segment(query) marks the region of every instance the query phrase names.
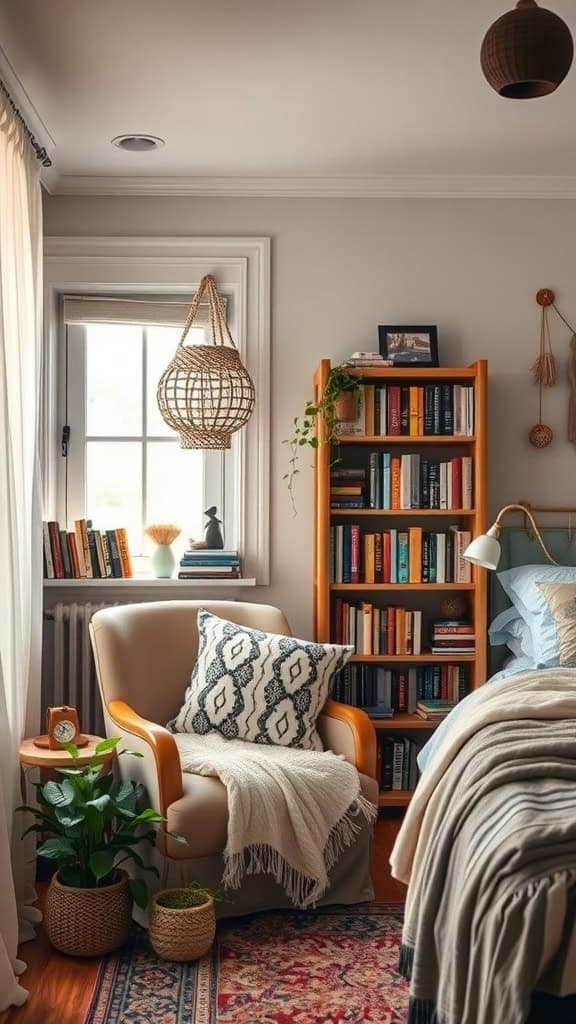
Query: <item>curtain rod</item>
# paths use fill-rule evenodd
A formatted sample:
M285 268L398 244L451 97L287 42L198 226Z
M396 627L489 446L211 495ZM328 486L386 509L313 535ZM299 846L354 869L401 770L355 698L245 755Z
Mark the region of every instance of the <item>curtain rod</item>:
M0 78L0 90L7 99L13 112L21 124L30 143L35 152L37 159L41 161L43 167L52 167L52 162L45 148L39 144L26 123L25 119L16 105L9 92L2 80Z

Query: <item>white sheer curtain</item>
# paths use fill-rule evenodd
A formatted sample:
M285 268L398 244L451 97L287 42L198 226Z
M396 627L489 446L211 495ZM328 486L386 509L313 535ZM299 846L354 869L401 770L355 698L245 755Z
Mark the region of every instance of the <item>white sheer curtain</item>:
M42 215L38 163L22 128L4 97L0 92L0 1009L23 1003L28 995L17 979L26 966L16 958L20 917L20 939L31 938L37 913L30 907L33 861L29 851L21 841L22 821L14 821L14 808L20 800L18 745L25 731L28 709L29 727L37 729L39 725L30 709L39 707L42 587L41 508L38 455L41 354Z

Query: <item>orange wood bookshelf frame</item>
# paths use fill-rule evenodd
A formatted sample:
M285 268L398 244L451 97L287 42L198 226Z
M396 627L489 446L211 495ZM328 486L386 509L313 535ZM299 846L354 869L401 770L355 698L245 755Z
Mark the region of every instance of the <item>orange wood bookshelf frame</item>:
M445 657L426 654L415 657L355 656L353 660L386 663L420 664L445 661L470 663L471 685L475 689L485 681L487 666L487 587L486 570L472 566L472 583L465 584L330 584L329 565L330 523L340 517L400 518L405 522L408 517L416 519L423 517L465 519L473 537L486 531L487 469L487 361L480 360L467 367L451 368L360 368L350 372L368 382L422 384L436 382L468 383L474 386L475 432L473 436L438 436L340 435L339 445L369 445L384 449L390 445L412 446L439 445L465 449L473 459L474 508L470 510L380 510L376 509L340 510L330 508L330 448L325 442L324 423L319 419L318 432L320 444L316 452L314 510L314 625L316 639L322 642L330 640L330 618L331 598L334 593L379 593L408 591L435 592L469 592L472 619L477 639L476 654L467 656ZM435 726L415 716L398 714L392 719L373 722L376 732L392 731L400 733L416 730L432 732ZM402 807L409 803L410 793L403 791L381 791L380 802L381 807ZM319 400L328 379L331 367L330 360L321 360L314 376L315 401Z

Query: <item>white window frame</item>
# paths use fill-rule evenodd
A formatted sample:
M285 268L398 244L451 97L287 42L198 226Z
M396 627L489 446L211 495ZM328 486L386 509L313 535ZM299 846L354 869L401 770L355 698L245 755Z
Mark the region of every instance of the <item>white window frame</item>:
M61 303L65 294L180 296L191 297L204 273L214 273L220 290L231 297L235 342L256 386L256 407L247 427L233 435L233 480L225 480L227 527L238 540L243 559L243 576L255 578L258 585L269 584L270 408L270 239L264 238L83 238L47 236L44 241L45 331L45 362L43 384L43 466L45 518L62 518L62 473L61 438L64 381L60 353L63 329Z
M142 396L143 410L142 433L138 435L87 435L86 430L86 325L72 324L61 331L59 358L59 370L61 399L58 412L59 422L63 424L66 419L71 428L67 459L68 479L66 483L65 459L57 460L57 520L63 524L68 510L68 522L85 517L86 475L86 446L89 441L122 442L138 442L144 447L147 440L162 443L177 443L177 435L148 435L146 421L147 395L146 325L142 326L143 343L142 354ZM223 521L224 535L230 547L238 545L239 541L235 534L237 526L227 495L233 493L235 471L238 467L236 447L237 439L233 436L231 452L207 451L203 466L203 489L206 504L216 506ZM237 334L233 305L229 302L229 324L233 337ZM144 511L146 488L146 472L144 462L142 468L142 510ZM148 558L142 563L136 563L138 568L146 569ZM138 556L141 552L132 552L133 558ZM67 366L67 372L62 380L62 374ZM68 396L67 403L64 396L67 390Z

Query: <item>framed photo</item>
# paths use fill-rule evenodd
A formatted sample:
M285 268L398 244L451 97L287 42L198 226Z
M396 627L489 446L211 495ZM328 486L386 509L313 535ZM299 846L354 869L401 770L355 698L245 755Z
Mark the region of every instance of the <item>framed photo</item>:
M392 360L394 366L407 367L435 367L439 366L438 357L437 326L397 326L379 325L378 329L379 337L379 350L384 359Z

